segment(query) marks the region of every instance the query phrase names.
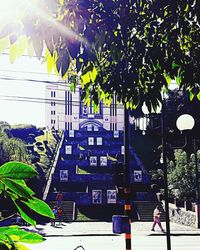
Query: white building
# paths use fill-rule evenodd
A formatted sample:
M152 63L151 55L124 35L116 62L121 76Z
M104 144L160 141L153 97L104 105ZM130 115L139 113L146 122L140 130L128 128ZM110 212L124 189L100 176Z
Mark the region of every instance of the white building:
M115 98L110 106L106 106L105 104L101 103L99 105L99 111L95 114L92 106L87 106L83 104L83 101L81 101L81 85L77 86L75 93L70 91L69 84L63 82L59 82L55 84L47 84L46 91L46 127L53 128L57 130L78 130L84 128L89 131L93 130L97 130L101 127L107 130L113 131L118 130L123 130L124 126L124 109L123 105L117 105Z

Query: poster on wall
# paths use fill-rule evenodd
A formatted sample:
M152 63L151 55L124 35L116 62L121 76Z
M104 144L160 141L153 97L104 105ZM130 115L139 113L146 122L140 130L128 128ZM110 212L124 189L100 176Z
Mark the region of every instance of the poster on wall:
M100 166L107 166L107 157L105 156L100 156Z
M92 190L92 203L95 204L101 204L102 202L102 190Z
M60 170L60 181L63 182L68 181L68 170Z
M74 137L74 130L69 130L69 137L72 138Z
M72 146L70 145L66 145L65 148L65 154L69 154L67 155L72 154Z
M142 182L142 171L140 170L134 170L134 182Z
M107 203L110 204L116 204L117 199L117 195L116 190L107 190Z
M95 156L90 156L90 166L97 166L97 157Z

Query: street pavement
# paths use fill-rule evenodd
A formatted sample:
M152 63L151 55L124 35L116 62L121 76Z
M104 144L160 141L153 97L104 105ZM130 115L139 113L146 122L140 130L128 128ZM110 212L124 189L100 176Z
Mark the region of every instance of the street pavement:
M45 225L39 225L35 228L31 227L27 227L26 230L36 231L43 235L46 240L40 244L27 245L30 250L76 250L74 249L83 250L125 250L125 234L117 235L112 232L112 223L100 222L73 222L71 223L62 223L61 225L57 224L56 227L52 227L49 223ZM161 232L157 227L154 232L150 231L152 222L135 222L131 224L132 244L132 250L167 250L166 243L166 235ZM171 231L171 250L200 250L200 230L190 227L170 223ZM163 227L165 226L163 222Z

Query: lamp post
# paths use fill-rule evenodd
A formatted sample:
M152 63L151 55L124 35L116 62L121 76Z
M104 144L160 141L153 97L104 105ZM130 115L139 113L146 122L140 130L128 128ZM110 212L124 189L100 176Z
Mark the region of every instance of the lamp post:
M194 136L193 143L194 149L195 163L195 167L196 185L196 222L196 227L199 228L200 228L200 196L199 181L199 177L198 162L197 155L196 140ZM178 118L176 123L177 127L181 132L187 130L192 130L195 124L194 118L190 115L189 114L186 114L182 115Z
M131 210L130 191L131 193L130 184L130 178L129 159L129 154L130 156L129 149L129 135L130 137L129 130L129 112L126 108L126 106L125 104L124 111L124 162L125 172L124 170L125 178L125 182L126 186L124 188L124 192L129 196L125 198L124 211L125 215L128 216L129 220L129 225L130 231L127 233L125 233L125 240L126 250L131 250L131 220L130 216L131 214Z
M162 105L161 106L161 102L155 111L149 112L149 111L145 103L143 104L142 109L143 113L146 115L153 113L160 114L161 116L161 126L162 144L162 162L164 177L164 190L165 204L165 208L166 226L166 236L167 246L167 250L171 250L171 246L170 229L169 210L169 205L168 188L167 169L166 147L165 128L165 116L164 118L165 112L165 103L164 101ZM162 109L162 113L161 111Z

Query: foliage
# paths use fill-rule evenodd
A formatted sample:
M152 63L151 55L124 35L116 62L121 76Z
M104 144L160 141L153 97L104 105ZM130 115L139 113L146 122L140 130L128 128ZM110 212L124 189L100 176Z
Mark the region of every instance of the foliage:
M20 139L14 138L9 138L4 132L0 132L0 164L2 164L8 161L16 160L19 161L28 162L27 158L27 154L26 150L25 145Z
M32 232L28 232L21 229L17 226L11 226L9 227L0 227L0 249L5 250L14 249L12 250L17 250L19 249L23 250L27 250L28 248L21 244L19 243L39 243L44 241L44 238L40 235Z
M187 154L182 150L178 149L180 150L175 150L175 163L171 162L169 170L168 179L170 193L172 197L180 198L180 199L184 200L188 200L194 198L195 200L196 181L195 183L196 178L195 171L195 164L194 155L190 155L189 160ZM198 155L199 157L199 152Z
M35 135L35 136L39 134L37 133L41 133L39 129L37 129L34 125L24 124L18 124L10 126L10 128L5 130L5 131L9 137L14 137L19 138L24 141L27 142L28 140L29 135Z
M88 103L93 99L96 104L101 99L106 99L110 104L112 96L116 94L117 100L126 103L127 108L134 108L144 101L154 107L162 100L161 93L163 87L167 89L171 79L175 79L180 88L190 92L190 100L196 96L200 100L199 82L200 76L199 68L200 64L199 57L200 48L198 44L200 37L200 5L198 0L170 0L166 1L150 0L112 0L108 1L100 0L78 0L68 1L46 0L44 1L34 1L34 5L25 5L20 9L22 13L20 20L15 20L0 27L1 38L0 43L0 52L9 46L10 52L10 60L13 61L27 49L31 54L34 50L38 58L42 57L44 45L48 48L46 54L47 68L49 73L54 70L65 78L73 62L78 73L81 73L81 82L83 90L82 98ZM72 81L70 86L73 90L77 81ZM29 7L35 15L30 15Z
M50 218L54 218L54 215L51 210L49 206L44 202L34 197L34 193L26 184L25 180L32 177L36 176L37 172L31 167L25 164L18 162L9 162L4 164L0 168L0 191L6 198L10 198L16 206L22 218L30 224L36 226L36 221L32 217L33 213L37 213L43 216L46 216ZM32 243L36 243L40 242L44 240L42 236L32 233L21 230L16 226L12 226L8 227L0 227L0 243L1 249L14 249L12 250L23 249L29 249L18 242Z

